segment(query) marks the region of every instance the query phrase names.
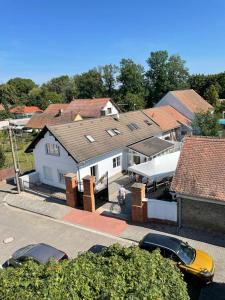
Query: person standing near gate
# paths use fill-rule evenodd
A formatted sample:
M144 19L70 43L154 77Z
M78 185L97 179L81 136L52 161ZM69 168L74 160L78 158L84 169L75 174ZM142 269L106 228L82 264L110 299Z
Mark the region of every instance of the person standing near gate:
M121 205L125 204L126 192L126 191L123 185L122 185L119 190L119 204L121 204Z

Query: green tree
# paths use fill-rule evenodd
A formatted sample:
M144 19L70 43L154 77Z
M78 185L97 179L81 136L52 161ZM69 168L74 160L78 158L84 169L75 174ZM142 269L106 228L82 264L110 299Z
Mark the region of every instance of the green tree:
M128 248L117 245L113 245L99 254L87 253L81 255L74 259L57 263L54 261L45 265L40 265L30 262L26 263L17 269L9 268L5 270L0 270L0 298L7 300L21 299L26 300L30 299L34 300L45 299L80 299L84 300L95 299L145 299L154 300L159 299L182 300L189 300L186 283L183 280L183 276L172 261L161 256L159 251L154 251L152 254L144 250L140 250L137 246Z
M189 87L188 80L189 75L188 70L185 66L185 61L181 59L180 55L175 55L169 56L168 51L158 51L154 52L151 52L150 56L147 60L148 65L149 69L146 73L148 92L148 98L149 106L161 99L168 91L173 90L188 88Z
M102 97L103 95L103 81L101 77L101 75L96 69L92 69L87 72L80 74L82 75L77 75L74 77L74 81L76 85L77 89L77 97L80 98L92 98L97 97L95 98Z
M5 155L4 151L3 150L2 146L0 146L0 169L4 167L6 158Z
M211 105L216 106L218 105L219 100L219 96L216 86L212 84L213 85L211 85L206 89L204 93L204 97Z
M99 71L101 75L103 82L103 87L105 96L109 97L113 97L115 94L115 87L117 82L116 75L118 72L119 68L115 65L109 64L110 65L106 65L99 68Z
M61 76L53 78L45 84L42 86L48 90L48 91L57 93L58 94L64 94L66 88L69 84L70 83L70 79L69 76L65 75Z
M29 79L17 77L17 78L10 79L7 83L10 86L14 88L17 98L18 99L22 100L22 101L26 102L29 91L33 89L36 85L31 79Z
M54 92L48 91L47 88L33 88L28 95L29 97L29 105L34 105L39 107L44 110L45 109L46 109L49 104L54 103L62 103L63 101L63 96Z
M221 129L221 126L219 125L217 116L209 111L205 113L205 112L196 113L195 116L192 126L193 126L193 131L195 135L210 136L218 136Z
M0 103L1 103L6 107L10 106L8 105L13 105L17 103L18 100L16 95L16 91L14 87L9 85L10 84L3 84L1 85L0 86Z

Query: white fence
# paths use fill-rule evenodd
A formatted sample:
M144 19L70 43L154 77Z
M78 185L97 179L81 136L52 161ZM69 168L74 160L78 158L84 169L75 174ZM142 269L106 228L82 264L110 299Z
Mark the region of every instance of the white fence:
M30 188L32 185L36 184L36 185L40 184L39 175L39 173L37 172L34 172L27 174L19 177L21 187L24 189L26 188Z
M148 199L147 210L148 208L147 213L148 219L155 219L165 221L170 221L177 222L177 202L173 202L160 200L154 199Z

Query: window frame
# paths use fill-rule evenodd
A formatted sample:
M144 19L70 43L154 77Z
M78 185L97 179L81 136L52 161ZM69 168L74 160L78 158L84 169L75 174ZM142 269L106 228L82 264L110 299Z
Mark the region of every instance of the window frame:
M116 156L118 157L114 157L113 160L113 168L116 168L121 166L121 156Z
M46 153L47 155L56 156L60 156L60 149L59 145L51 143L46 143L45 146Z

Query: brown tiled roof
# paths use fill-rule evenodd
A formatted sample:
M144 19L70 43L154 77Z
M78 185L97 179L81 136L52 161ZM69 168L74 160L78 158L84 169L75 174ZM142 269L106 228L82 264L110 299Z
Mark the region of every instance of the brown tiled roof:
M160 107L155 107L153 108L145 109L144 112L147 116L151 118L155 123L159 125L162 131L168 131L179 127L180 125L174 118L173 116L165 111Z
M61 114L63 115L57 116L55 117L48 122L47 121L47 125L51 126L53 125L57 125L69 123L74 121L77 115L77 114L71 111L71 112L66 113L66 112Z
M93 99L75 99L70 103L66 109L67 113L69 111L75 111L81 115L83 117L96 117L94 118L102 116L101 115L101 109L109 102L107 101L111 101L111 98L97 98Z
M182 114L176 110L176 109L169 105L164 105L166 106L161 106L160 108L169 114L178 122L185 125L190 126L191 126L191 120L186 117Z
M154 156L154 155L171 148L175 146L171 143L162 139L156 137L152 137L152 138L147 139L136 143L129 146L129 148L140 153L149 157Z
M54 113L49 113L43 112L45 113L37 114L33 115L29 121L28 122L26 126L27 128L38 129L42 129L48 122L54 118L56 114Z
M68 106L70 104L66 103L54 103L56 104L51 104L46 108L44 112L47 113L57 113L61 110L65 110Z
M174 96L181 102L191 111L195 113L201 112L205 112L213 109L213 106L211 105L205 100L197 93L192 89L187 89L189 90L180 90L172 91L168 92L170 93Z
M135 112L124 113L120 115L119 120L110 116L100 118L96 118L55 126L47 126L31 144L26 151L31 152L40 138L44 133L42 132L49 130L73 158L78 162L84 161L97 156L102 155L113 150L122 149L127 146L148 138L160 133L160 128L152 121L148 125L145 121L149 118L141 111L133 111ZM121 133L112 137L107 131L107 129L116 129ZM134 123L138 128L133 130L128 127L129 123ZM92 144L85 136L90 135L96 140Z
M184 143L181 153L176 172L171 185L171 191L184 195L200 198L211 199L221 201L225 201L225 169L224 165L225 159L225 139L201 137L186 137Z

